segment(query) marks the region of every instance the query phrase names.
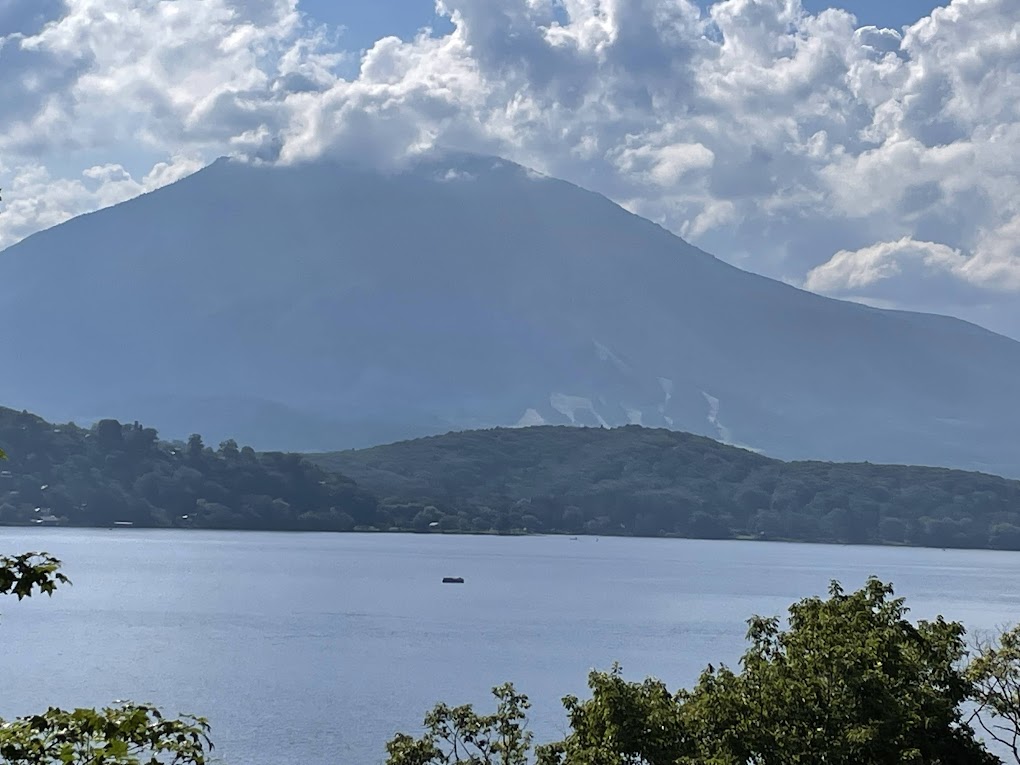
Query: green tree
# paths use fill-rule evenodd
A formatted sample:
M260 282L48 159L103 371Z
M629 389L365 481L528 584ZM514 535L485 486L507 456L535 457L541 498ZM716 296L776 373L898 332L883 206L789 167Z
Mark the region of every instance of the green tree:
M237 460L240 456L240 451L237 442L233 439L228 439L220 443L219 448L219 455L229 460Z
M571 727L571 733L563 742L537 747L538 762L542 765L639 765L643 763L683 763L694 751L693 739L683 709L684 693L672 694L660 680L648 679L640 683L626 682L618 665L609 672L592 672L587 680L592 697L584 702L571 695L563 700Z
M782 629L778 619L755 617L749 621L748 638L752 645L741 661L742 671L706 672L683 707L699 738L700 758L707 762L776 765L823 762L827 765L870 765L995 763L963 716L962 707L972 688L960 668L965 653L964 626L941 619L911 624L903 600L894 598L892 587L871 578L863 589L848 595L834 582L828 599L809 598L790 606L787 629Z
M128 704L98 710L81 708L70 711L52 708L41 714L0 723L0 762L12 765L202 765L207 762L206 753L212 746L207 737L208 724L203 718L165 719L156 707Z
M594 672L589 676L590 699L564 698L571 733L563 741L536 747L531 761L524 746L531 739L515 738L515 759L499 760L475 755L468 745L491 741L491 731L521 725L528 701L505 685L502 690L513 703L501 704L495 716L481 718L469 707L438 706L426 720L427 732L420 740L399 734L389 745L390 765L455 765L536 762L540 765L918 765L991 765L1000 761L985 749L963 711L968 702L978 701L990 719L1015 732L1020 718L1020 632L1007 633L997 645L997 654L986 651L966 669L963 626L942 619L910 623L903 600L894 598L892 587L871 578L863 589L848 595L834 582L827 598L807 598L791 606L785 629L778 618L749 619L749 646L738 671L708 666L693 689L671 693L661 681L626 682L617 666L610 672ZM974 696L985 682L986 693Z
M196 461L201 459L203 455L205 447L202 438L200 434L191 434L188 439L186 449L186 453L189 459Z
M123 432L123 427L121 423L114 419L102 419L96 423L93 429L94 434L97 441L103 448L109 450L122 448L124 443Z
M1007 750L1015 763L1020 763L1020 625L1004 632L994 639L978 641L976 654L967 669L968 677L973 686L972 697L975 707L973 719L989 737Z
M478 715L470 704L454 707L440 703L424 718L425 732L420 738L398 733L387 745L387 765L528 765L532 739L532 735L526 728L526 713L530 705L527 697L518 693L510 683L494 688L492 692L498 702L496 713L489 715Z
M0 445L17 455L0 470L0 523L25 524L51 514L69 525L102 526L125 520L138 526L332 530L349 526L336 520L339 515L351 517L355 527L375 527L380 515L376 498L342 476L327 473L299 455L259 455L249 448L240 451L234 441L225 440L218 451L205 447L197 435L186 445L159 441L156 431L137 424L123 425L108 419L87 430L69 424L57 427L37 417L0 407Z

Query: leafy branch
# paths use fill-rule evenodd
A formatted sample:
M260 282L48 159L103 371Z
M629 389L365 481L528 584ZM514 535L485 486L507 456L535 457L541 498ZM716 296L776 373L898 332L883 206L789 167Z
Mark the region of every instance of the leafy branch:
M45 552L32 552L14 556L0 556L0 595L14 594L20 601L37 591L43 594L52 595L58 585L67 585L72 584L67 576L60 572L61 561Z
M205 718L189 716L168 720L154 706L126 704L97 710L84 708L70 711L50 707L45 713L0 723L0 762L11 765L206 765L206 751L213 748L208 736L209 726Z

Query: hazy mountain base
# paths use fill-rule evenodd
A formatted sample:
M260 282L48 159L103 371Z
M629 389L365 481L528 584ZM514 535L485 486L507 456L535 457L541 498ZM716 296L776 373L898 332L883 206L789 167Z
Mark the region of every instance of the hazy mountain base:
M1020 344L956 319L871 308L825 298L734 268L598 195L495 158L436 154L404 172L384 175L325 161L290 167L257 167L224 160L168 187L34 235L0 254L0 325L19 328L0 337L0 401L46 414L50 419L141 418L175 438L201 431L217 441L230 436L259 448L323 450L363 446L449 430L517 424L643 425L681 429L753 447L778 457L934 464L1012 474L1020 469Z

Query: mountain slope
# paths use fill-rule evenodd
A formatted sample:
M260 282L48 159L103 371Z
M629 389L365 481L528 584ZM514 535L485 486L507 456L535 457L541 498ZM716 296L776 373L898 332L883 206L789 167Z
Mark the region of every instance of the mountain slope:
M286 168L256 167L224 160L156 192L41 232L0 253L0 326L16 330L0 338L0 401L57 418L142 417L173 437L200 430L215 437L233 435L260 448L325 449L364 445L453 429L522 423L624 424L629 422L691 430L788 458L861 459L951 465L1018 474L1020 344L952 318L880 310L820 297L731 267L595 194L493 158L451 155L431 158L403 174L383 175L324 162Z
M630 426L615 429L540 427L461 432L353 451L307 456L327 471L339 471L383 499L390 516L402 518L405 527L438 521L442 529L527 529L573 533L663 535L724 538L738 536L810 541L1020 549L1020 482L984 474L936 468L888 465L779 461L688 433Z

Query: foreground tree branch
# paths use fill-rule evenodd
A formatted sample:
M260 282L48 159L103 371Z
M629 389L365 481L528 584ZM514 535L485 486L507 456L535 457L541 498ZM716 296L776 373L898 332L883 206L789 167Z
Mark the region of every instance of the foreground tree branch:
M70 580L60 572L61 561L45 552L31 552L15 556L0 556L0 595L14 594L20 601L36 592L52 595L58 585L71 585Z
M1009 752L1013 762L1020 764L1020 626L1014 626L994 638L977 640L975 656L967 669L967 675L972 685L972 700L976 706L972 718L987 735Z
M213 748L208 736L209 724L204 718L186 716L176 719L166 719L154 706L126 704L101 710L87 709L66 710L51 708L42 714L0 723L0 762L11 765L205 765L206 753Z

